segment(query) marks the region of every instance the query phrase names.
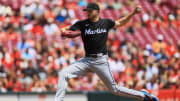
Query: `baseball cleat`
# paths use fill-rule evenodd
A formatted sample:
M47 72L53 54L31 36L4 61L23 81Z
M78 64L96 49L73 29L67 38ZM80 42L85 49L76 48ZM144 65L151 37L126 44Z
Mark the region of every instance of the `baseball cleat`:
M158 101L160 100L156 97L152 95L147 91L145 90L140 91L143 93L144 93L145 97L143 101Z

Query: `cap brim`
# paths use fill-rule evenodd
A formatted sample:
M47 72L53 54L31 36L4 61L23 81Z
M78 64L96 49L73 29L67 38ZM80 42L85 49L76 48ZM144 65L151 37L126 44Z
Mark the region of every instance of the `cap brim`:
M86 8L82 10L84 11L88 11L93 10L98 10L96 9Z
M83 9L83 11L87 11L87 9Z
M94 9L86 8L82 10L85 11L93 10Z

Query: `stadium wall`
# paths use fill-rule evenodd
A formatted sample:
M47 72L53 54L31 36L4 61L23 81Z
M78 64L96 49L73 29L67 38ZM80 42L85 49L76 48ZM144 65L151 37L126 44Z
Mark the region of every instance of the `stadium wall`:
M64 101L138 101L138 100L130 98L118 96L112 94L108 92L70 92L72 93L67 93L67 94ZM25 92L15 93L11 92L13 93L0 93L0 101L54 101L54 98L55 92L37 93L29 93ZM160 101L180 101L180 88L179 90L175 89L169 89L167 90L162 90L154 91L150 91L152 94L159 97Z
M0 101L54 101L55 92L39 93L29 93L25 92L15 93L11 92L13 93L0 93ZM88 101L86 94L82 92L71 92L73 93L68 93L65 98L64 101Z

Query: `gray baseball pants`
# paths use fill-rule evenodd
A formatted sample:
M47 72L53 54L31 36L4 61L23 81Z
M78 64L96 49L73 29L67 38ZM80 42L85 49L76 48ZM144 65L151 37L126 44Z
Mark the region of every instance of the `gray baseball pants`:
M64 69L59 72L59 79L56 93L55 97L55 101L63 101L64 96L65 98L66 89L68 84L68 80L71 78L75 78L81 75L84 75L88 73L86 72L94 72L97 74L107 87L112 94L123 96L130 97L139 99L140 101L144 101L143 100L145 96L142 92L131 89L130 89L123 87L117 85L112 75L112 73L110 70L109 64L108 61L108 55L104 55L102 56L97 58L85 57L76 62L72 64L68 67Z

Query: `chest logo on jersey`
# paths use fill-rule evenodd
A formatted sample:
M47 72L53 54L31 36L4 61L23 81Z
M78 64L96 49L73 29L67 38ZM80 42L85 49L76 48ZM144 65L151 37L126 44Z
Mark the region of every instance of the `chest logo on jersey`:
M101 29L99 28L94 30L90 29L85 29L85 35L93 34L97 34L106 33L108 31L105 29Z

